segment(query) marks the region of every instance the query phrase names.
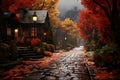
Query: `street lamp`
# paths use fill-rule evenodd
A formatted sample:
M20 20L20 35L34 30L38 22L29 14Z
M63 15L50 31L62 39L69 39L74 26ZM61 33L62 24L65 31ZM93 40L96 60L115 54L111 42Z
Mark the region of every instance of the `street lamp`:
M34 21L36 23L38 19L37 14L36 16L36 12L34 12L32 16L33 23ZM35 25L34 27L34 38L35 36Z

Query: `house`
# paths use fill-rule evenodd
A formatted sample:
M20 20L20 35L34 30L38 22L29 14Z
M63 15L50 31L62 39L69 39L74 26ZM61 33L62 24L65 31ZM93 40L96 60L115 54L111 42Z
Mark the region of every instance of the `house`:
M8 36L12 36L13 39L19 39L24 37L25 38L35 38L35 37L39 38L42 42L46 42L52 44L53 42L52 27L51 28L48 14L48 11L46 10L28 10L24 12L23 11L19 11L17 15L18 17L19 15L19 20L18 22L15 18L16 15L14 15L9 12L6 12L2 15L4 15L3 20L1 26L2 33L1 31L0 34L3 36L1 37ZM33 21L33 17L35 16L37 17L36 21Z
M33 46L32 44L35 40L39 41L48 43L50 45L50 49L49 50L53 49L51 48L51 44L53 44L53 43L52 26L51 28L49 18L48 14L48 11L44 10L28 10L26 11L20 11L16 14L15 14L8 12L4 12L2 15L2 17L0 21L0 54L1 52L0 56L0 60L3 61L5 61L14 60L18 58L18 54L20 57L20 49L22 45L22 50L21 50L24 55L24 51L26 53L28 53L23 50L26 49L26 50L30 48L30 50L34 50L33 48L35 47L27 47L29 46ZM33 21L33 17L37 17L36 21ZM34 51L33 51L32 55L31 56L35 55L34 54ZM15 18L18 17L20 18ZM32 41L33 39L33 42L31 42ZM17 42L17 47L16 45ZM39 57L38 54L37 56ZM18 52L19 50L19 54ZM16 41L13 41L14 40ZM4 48L6 49L3 49Z

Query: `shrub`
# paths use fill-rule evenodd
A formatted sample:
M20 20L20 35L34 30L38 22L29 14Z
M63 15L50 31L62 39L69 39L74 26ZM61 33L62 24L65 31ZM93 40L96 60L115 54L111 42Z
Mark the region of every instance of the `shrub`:
M120 61L119 57L120 55L119 50L113 45L111 45L107 46L109 45L105 46L101 49L97 50L96 50L95 54L96 53L94 56L94 60L96 65L98 66L102 66L103 67L104 66L110 68L115 68L116 65L116 67L120 64L118 62Z
M36 45L36 46L33 47L34 51L35 51L40 54L44 55L45 47L45 45L44 47L42 42L38 42Z
M94 51L95 47L95 42L93 41L90 42L86 41L84 46L87 52L88 51Z
M37 46L34 48L37 52L45 55L46 56L51 56L53 53L55 49L55 46L52 44L48 44L45 42L39 42L35 45Z

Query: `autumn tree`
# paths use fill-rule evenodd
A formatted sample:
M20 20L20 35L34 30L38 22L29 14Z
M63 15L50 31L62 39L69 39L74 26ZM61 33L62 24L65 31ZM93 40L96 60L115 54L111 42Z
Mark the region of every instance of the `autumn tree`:
M98 31L96 25L96 21L94 17L92 15L91 11L87 9L83 9L85 10L81 10L79 14L80 18L79 16L79 21L78 26L80 29L80 34L82 38L83 38L85 42L85 46L86 50L91 50L92 48L92 50L99 47L101 45L100 43L99 45L100 41L99 39L100 35L98 35Z
M69 43L72 43L72 45L75 45L76 39L79 38L80 38L79 33L79 28L77 27L77 23L73 21L69 18L67 18L63 21L62 22L62 30L67 34L69 41L72 41Z
M27 8L31 6L31 4L35 2L37 0L2 0L2 6L1 4L2 12L7 11L9 11L13 13L16 13L17 10L21 8Z
M103 33L101 32L110 31L111 33L111 37L112 37L111 39L112 43L116 44L119 48L120 44L120 37L119 39L120 35L119 33L120 31L120 26L119 28L120 24L120 15L119 17L120 13L120 1L118 0L82 0L82 4L93 13L97 20L96 19L97 23L96 21L97 24L96 24L98 28L99 32L100 30L102 35ZM103 36L104 38L107 36ZM105 26L106 25L108 26Z
M91 17L90 12L90 11L86 9L82 11L81 11L79 15L80 16L78 25L80 29L80 34L83 38L85 40L90 40L90 37L91 39L93 35L92 34L95 27L95 20Z
M66 32L67 32L68 35L76 37L79 36L75 33L79 33L79 30L77 26L76 22L72 21L70 18L66 18L63 22L62 20L62 25L61 23L62 29Z
M20 12L18 11L21 10L27 11L25 9L30 7L32 3L33 3L37 0L2 0L1 3L0 8L1 6L1 11L2 13L7 12L9 11L11 14L10 18L16 21L19 21L20 19L20 15L16 13Z

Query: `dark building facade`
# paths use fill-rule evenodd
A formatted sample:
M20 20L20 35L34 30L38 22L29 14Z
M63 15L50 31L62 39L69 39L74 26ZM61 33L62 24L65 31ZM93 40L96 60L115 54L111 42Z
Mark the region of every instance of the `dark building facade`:
M30 10L22 11L22 10L17 13L17 14L12 14L9 12L4 12L3 15L0 25L0 36L1 34L0 38L1 40L7 36L11 36L13 39L17 39L21 37L25 37L23 38L29 37L33 37L31 38L38 37L42 42L46 42L51 44L53 43L53 39L52 28L50 25L49 17L48 14L47 10ZM33 20L33 16L36 15L37 19L36 21ZM16 19L16 15L17 15L18 18L19 16L19 20Z

